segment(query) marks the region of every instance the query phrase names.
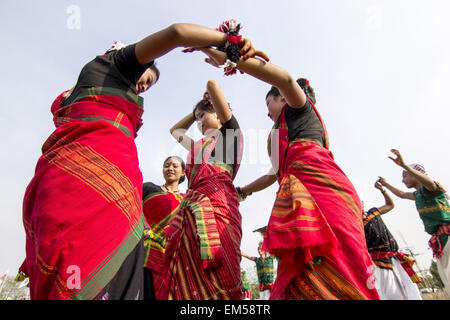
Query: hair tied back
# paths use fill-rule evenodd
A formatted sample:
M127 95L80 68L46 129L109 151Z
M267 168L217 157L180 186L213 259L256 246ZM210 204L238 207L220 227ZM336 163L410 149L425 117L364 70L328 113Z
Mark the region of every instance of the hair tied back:
M305 78L298 78L297 81L300 86L304 89L305 87L310 85L309 80Z

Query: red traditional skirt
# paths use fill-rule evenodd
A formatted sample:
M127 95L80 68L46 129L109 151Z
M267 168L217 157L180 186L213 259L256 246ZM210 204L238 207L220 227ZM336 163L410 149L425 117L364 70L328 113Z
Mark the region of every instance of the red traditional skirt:
M44 144L33 178L27 188L23 205L23 218L26 234L26 257L23 267L30 279L30 299L81 299L108 298L108 293L98 296L115 276L126 259L141 241L144 223L142 212L142 180L134 138L139 127L142 110L138 103L127 98L127 94L118 90L106 88L91 88L70 105L63 107L64 93L56 99L52 107L56 129Z
M334 161L332 153L328 150L329 142L326 128L319 113L314 109L322 125L324 134L322 142L303 139L289 141L288 128L285 118L286 105L269 136L268 149L273 167L277 169L280 186L265 235L263 249L278 257L280 261L277 270L277 276L271 299L379 299L373 280L372 262L368 253L362 219L361 202L353 185Z
M367 249L362 221L361 202L352 184L334 161L329 150L312 141L296 141L289 146L284 173L279 179L280 186L265 236L264 248L280 258L275 286L271 299L379 299L377 291L372 284L372 263Z
M165 231L178 210L180 204L185 194L161 192L152 194L144 199L143 204L143 211L147 225L145 232L147 238L145 241L146 252L144 266L155 272L160 272L161 261L163 261L166 243L164 237Z
M186 173L189 180L189 187L177 213L167 231L167 245L163 267L166 273L157 275L154 280L155 295L157 300L177 300L242 299L240 264L240 244L242 235L241 226L241 216L238 209L239 205L237 193L232 181L236 173L227 165L210 164L206 162L217 140L213 137L204 139L196 143L188 158ZM195 160L197 148L201 150L200 160Z

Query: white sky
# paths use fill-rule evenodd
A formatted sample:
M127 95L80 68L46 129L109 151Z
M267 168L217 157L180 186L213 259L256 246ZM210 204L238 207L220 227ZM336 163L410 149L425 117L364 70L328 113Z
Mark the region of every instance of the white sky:
M0 83L0 145L3 155L0 159L0 193L2 208L0 216L0 274L7 270L14 274L24 258L25 238L21 215L24 191L33 174L42 144L54 129L49 105L60 92L73 86L83 65L96 55L101 54L116 40L132 43L175 22L197 23L214 28L223 20L234 18L242 23L242 34L270 56L272 62L286 69L294 76L307 76L316 92L317 106L326 123L336 161L354 184L367 208L384 204L383 196L372 186L380 174L394 185L405 189L401 182L401 169L387 158L392 147L400 149L407 163L422 163L433 178L450 189L450 173L446 166L450 157L448 138L450 51L450 21L448 17L450 2L446 0L416 1L299 0L189 1L128 1L115 4L111 1L0 1L0 37L2 41ZM167 131L178 120L190 111L203 94L207 80L214 79L219 82L246 136L243 163L235 180L236 185L246 184L267 171L266 138L272 123L267 116L264 98L269 86L247 75L223 76L221 71L205 64L200 53L187 55L176 50L158 60L161 76L159 83L144 94L144 124L136 140L144 180L162 184L161 162L170 154L186 155ZM412 201L403 200L393 197L397 207L383 219L402 247L407 243L418 255L420 268L428 268L431 262L431 252L427 247L428 237ZM251 231L267 223L277 188L276 184L268 189L253 195L241 204L243 237L241 248L246 254L257 255L257 244L262 238ZM80 10L79 30L70 9L72 4ZM255 264L244 259L241 266L249 268ZM190 133L198 139L199 132L194 127Z

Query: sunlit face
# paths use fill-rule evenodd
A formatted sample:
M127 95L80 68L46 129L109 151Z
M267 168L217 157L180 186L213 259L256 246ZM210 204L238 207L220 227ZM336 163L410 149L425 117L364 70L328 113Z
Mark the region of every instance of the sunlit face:
M172 157L166 160L163 165L163 175L166 182L167 183L172 183L176 181L179 181L181 177L185 175L185 171L183 169L182 164L180 160Z
M405 185L408 188L412 188L416 186L417 182L416 178L413 175L406 171L403 171L402 176L402 181Z
M218 118L217 114L214 112L210 112L202 110L197 109L195 112L195 120L196 118L198 128L202 133L203 134L207 133L208 130L219 129L221 126L220 120Z
M157 75L154 69L148 68L142 75L138 81L137 85L136 83L136 88L137 94L140 94L146 91L157 82Z
M279 117L281 113L282 109L285 104L285 99L280 95L276 97L272 95L269 95L266 99L266 103L268 110L268 116L275 122Z

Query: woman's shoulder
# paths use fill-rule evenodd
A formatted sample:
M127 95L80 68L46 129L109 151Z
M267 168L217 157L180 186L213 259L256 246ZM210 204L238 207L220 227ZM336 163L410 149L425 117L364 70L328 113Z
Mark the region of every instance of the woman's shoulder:
M143 183L143 198L153 193L161 192L163 191L161 187L162 186L157 185L152 182L147 182Z
M295 118L296 118L305 114L313 112L313 108L311 102L308 100L307 99L304 106L300 108L294 108L290 106L287 103L284 107L284 110L286 119Z
M226 122L222 124L222 128L221 126L222 131L228 129L240 129L239 123L238 122L234 115L232 115L230 119Z

